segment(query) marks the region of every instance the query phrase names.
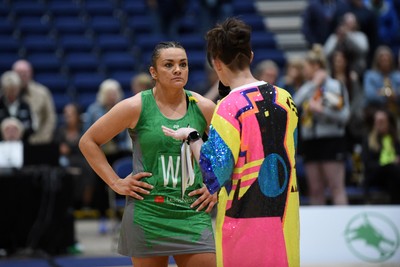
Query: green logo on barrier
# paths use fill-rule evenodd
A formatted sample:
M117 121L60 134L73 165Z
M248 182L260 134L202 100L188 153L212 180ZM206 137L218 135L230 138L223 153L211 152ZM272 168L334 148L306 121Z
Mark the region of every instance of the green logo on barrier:
M350 220L346 227L345 234L346 243L351 251L359 258L364 261L375 263L383 262L391 258L395 253L399 247L399 240L400 242L398 227L389 219L381 214L373 212L366 212L355 216L355 217Z

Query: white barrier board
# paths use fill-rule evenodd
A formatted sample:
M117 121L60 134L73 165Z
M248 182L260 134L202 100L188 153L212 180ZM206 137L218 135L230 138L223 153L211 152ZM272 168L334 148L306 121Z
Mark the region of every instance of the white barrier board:
M387 206L371 205L355 205L353 206L301 206L300 209L300 252L302 264L363 264L360 266L375 266L388 263L400 266L400 205Z

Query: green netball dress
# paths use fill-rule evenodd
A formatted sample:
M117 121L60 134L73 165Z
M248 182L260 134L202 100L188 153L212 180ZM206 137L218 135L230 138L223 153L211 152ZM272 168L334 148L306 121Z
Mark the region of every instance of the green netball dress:
M203 182L200 171L196 162L194 164L195 178L183 182L187 184L186 190L182 191L181 166L181 150L182 142L164 135L161 125L176 129L189 126L195 128L202 134L205 129L207 123L202 113L196 104L197 100L186 90L188 106L186 114L180 119L172 120L165 117L159 110L151 90L141 92L142 102L142 111L136 127L129 130L133 146L133 174L144 171L154 174L141 180L154 186L149 195L142 195L145 200L137 200L128 196L122 219L118 250L120 254L132 257L146 257L168 255L211 252L215 252L214 238L210 214L203 211L197 212L195 207L190 209L191 205L199 196L188 197L188 193L203 186Z

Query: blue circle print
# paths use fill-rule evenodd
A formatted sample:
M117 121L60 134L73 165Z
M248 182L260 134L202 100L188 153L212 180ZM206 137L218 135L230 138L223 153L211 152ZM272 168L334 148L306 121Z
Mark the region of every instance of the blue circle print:
M260 186L262 193L268 197L276 197L282 193L283 193L286 188L288 181L288 173L286 165L283 159L280 155L274 153L270 153L264 160L261 166L259 174L258 182ZM283 184L280 184L279 173L279 164L284 171L284 177Z

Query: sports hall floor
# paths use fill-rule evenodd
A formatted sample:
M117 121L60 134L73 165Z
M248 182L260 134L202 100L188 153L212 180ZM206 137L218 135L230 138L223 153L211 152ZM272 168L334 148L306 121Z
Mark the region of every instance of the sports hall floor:
M83 253L75 256L57 256L53 258L16 258L0 259L0 267L132 267L131 263L129 258L121 256L115 252L115 239L114 235L110 233L102 235L98 233L98 221L95 219L80 219L76 221L76 234L79 241L83 248ZM339 267L336 265L331 265L327 263L323 265L319 264L318 267ZM317 265L302 264L301 267L317 267ZM346 265L341 267L362 267L362 265ZM176 267L172 259L170 261L169 267ZM396 267L393 265L379 265L379 267ZM108 225L113 226L112 221L110 221Z

